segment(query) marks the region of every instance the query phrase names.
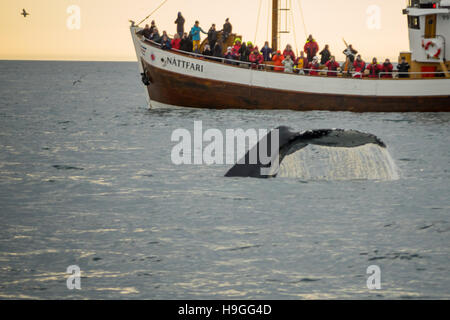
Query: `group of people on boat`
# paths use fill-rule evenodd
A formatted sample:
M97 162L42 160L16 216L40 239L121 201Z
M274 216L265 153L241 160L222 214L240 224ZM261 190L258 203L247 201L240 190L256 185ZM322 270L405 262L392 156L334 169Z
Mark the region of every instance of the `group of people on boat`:
M319 52L319 45L312 35L308 37L303 49L297 57L293 50L291 45L287 45L283 51L271 49L267 40L261 50L251 42L246 42L239 38L235 38L231 46L223 48L232 32L232 25L227 17L222 29L218 31L213 23L207 33L200 26L197 20L189 33L185 32L184 26L185 20L180 11L176 20L177 30L172 40L164 30L161 36L154 21L138 32L147 39L160 44L162 49L167 50L173 49L191 53L201 54L207 59L219 59L225 63L249 67L254 69L271 68L275 71L315 76L324 75L331 77L336 77L340 74L345 77L360 78L364 77L375 78L393 78L394 67L388 58L382 63L378 63L377 58L373 58L371 63L367 64L352 46L346 44L346 48L343 52L346 58L345 62L340 64L332 54L328 44ZM400 78L407 78L410 67L404 56L396 69ZM200 49L201 33L207 34L207 42L201 52ZM219 33L221 33L221 41L219 41Z

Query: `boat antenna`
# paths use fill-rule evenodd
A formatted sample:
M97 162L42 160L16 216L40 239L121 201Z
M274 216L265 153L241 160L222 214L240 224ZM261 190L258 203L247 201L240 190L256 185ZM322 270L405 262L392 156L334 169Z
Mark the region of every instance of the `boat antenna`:
M144 19L135 26L138 26L147 20L152 15L164 5L168 0L165 0L154 10Z

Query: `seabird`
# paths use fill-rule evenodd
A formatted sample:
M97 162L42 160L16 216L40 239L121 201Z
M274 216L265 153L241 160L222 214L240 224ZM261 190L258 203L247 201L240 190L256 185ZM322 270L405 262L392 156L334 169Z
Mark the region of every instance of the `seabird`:
M23 9L22 13L20 14L24 16L25 19L28 15L29 15L31 14L27 13L25 9Z

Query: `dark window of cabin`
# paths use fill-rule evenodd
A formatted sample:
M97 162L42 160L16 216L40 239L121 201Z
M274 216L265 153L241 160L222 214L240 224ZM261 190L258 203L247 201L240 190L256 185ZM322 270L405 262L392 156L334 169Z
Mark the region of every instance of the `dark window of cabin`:
M418 16L408 16L408 24L410 29L420 29L420 20Z

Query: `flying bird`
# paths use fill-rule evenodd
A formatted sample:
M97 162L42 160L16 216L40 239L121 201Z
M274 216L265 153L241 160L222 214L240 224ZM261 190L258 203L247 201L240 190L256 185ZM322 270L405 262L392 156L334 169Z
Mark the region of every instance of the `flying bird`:
M22 13L20 14L24 16L25 19L28 15L29 15L31 14L27 13L25 9L23 9Z

